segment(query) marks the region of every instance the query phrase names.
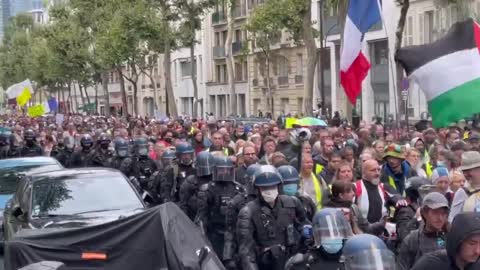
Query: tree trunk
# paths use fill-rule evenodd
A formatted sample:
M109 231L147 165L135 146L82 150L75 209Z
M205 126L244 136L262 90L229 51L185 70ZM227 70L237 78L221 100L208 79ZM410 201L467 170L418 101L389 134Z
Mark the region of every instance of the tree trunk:
M77 101L75 95L75 89L74 85L72 90L72 83L70 82L69 81L68 86L69 91L70 107L69 112L72 113L76 112L76 107L78 106Z
M154 111L158 111L158 107L157 100L158 100L157 91L156 82L154 78L152 68L151 70L150 68L149 73L144 72L149 79L150 79L150 83L151 83L153 87L154 103Z
M87 88L88 88L87 85L84 85L83 90L84 90L87 103L87 104L91 104L90 98L88 93Z
M103 91L105 99L105 114L108 118L110 115L110 105L108 87L108 72L104 71L106 72L102 72L101 76L102 84Z
M234 31L234 22L233 13L234 5L233 0L227 0L226 2L227 6L226 11L227 9L227 24L228 26L227 31L227 35L225 45L225 50L226 62L228 78L228 82L230 97L230 110L227 109L230 115L237 115L237 104L235 86L235 76L234 57L232 51L232 42Z
M198 70L196 61L195 60L195 42L193 39L190 46L191 70L191 74L193 89L193 100L194 98L193 105L193 110L192 114L194 117L198 117L198 95L197 74L197 70ZM195 36L195 31L193 28L192 32L193 30L193 36Z
M395 35L396 36L395 45L395 52L397 52L401 47L406 19L408 11L410 4L410 0L404 0L400 11L400 15ZM402 108L402 103L404 102L400 98L403 85L402 86L403 74L403 69L398 62L396 65L396 93L394 97L395 99L395 115L397 122L397 127L398 129L399 112L398 108ZM409 114L408 113L405 108L405 114Z
M171 78L171 48L170 43L168 40L165 45L164 64L165 89L167 102L166 103L168 107L167 108L167 114L169 117L176 118L178 117L177 106L176 108L175 97L173 91L172 83Z
M122 67L117 67L117 72L119 73L119 77L120 89L122 96L122 108L123 106L122 112L122 116L127 116L128 114L128 109L127 96L125 87L125 83Z
M61 90L61 97L63 104L63 109L62 113L64 114L68 112L67 101L65 98L65 92L64 85L62 85Z
M99 106L98 101L98 82L95 82L95 87L94 85L95 93L95 113L98 114L99 114L99 109L98 111Z
M274 104L272 87L270 79L270 56L269 49L263 51L265 58L266 75L267 75L266 81L267 91L267 99L266 106L267 110L271 110L272 114L272 119L274 116Z
M303 39L305 44L307 61L306 78L304 86L303 112L305 116L311 116L313 107L312 100L313 102L313 86L315 70L318 58L317 55L317 50L312 28L311 13L311 0L305 0L306 9L304 14L303 23Z
M86 104L86 103L83 91L82 92L82 87L81 85L77 83L81 98L82 104L82 106ZM74 85L74 89L76 89L75 87L75 83ZM76 92L75 90L74 93ZM78 111L78 108L77 109Z

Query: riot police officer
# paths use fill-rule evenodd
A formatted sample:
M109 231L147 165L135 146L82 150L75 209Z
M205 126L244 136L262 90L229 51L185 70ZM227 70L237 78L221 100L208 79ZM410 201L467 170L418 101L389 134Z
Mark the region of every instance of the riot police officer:
M52 157L53 157L59 161L64 167L69 167L69 161L71 156L73 155L75 147L75 143L74 138L70 136L63 137L63 141L59 142L58 146L55 147L54 152L52 149Z
M226 217L228 205L232 198L243 191L241 185L235 181L235 168L233 162L225 156L214 157L213 181L205 184L200 187L199 196L199 207L195 222L200 225L205 232L212 244L213 248L223 261L233 256L233 243L234 239L225 234L226 230Z
M20 152L21 157L27 157L42 156L43 154L43 149L36 142L36 136L33 130L29 129L27 129L24 134L24 139L25 143Z
M115 155L112 159L110 164L110 168L111 167L120 171L124 174L128 176L130 172L132 163L132 159L129 156L129 145L127 141L125 139L121 138L117 138L115 141L114 145L115 151Z
M356 235L347 240L343 249L342 256L342 261L344 269L353 270L375 270L379 269L388 270L395 270L395 255L389 250L384 242L378 237L368 234L359 234L361 235Z
M351 227L341 210L333 208L324 208L315 214L313 220L313 232L314 244L306 254L298 254L289 259L285 266L285 270L325 269L323 270L337 270L341 266L340 262L340 258L345 241L353 235Z
M301 195L298 192L299 185L300 179L299 173L296 168L290 165L283 165L278 168L278 171L282 177L283 180L282 185L282 194L292 196L296 196L301 202L306 212L308 220L312 220L314 215L316 211L316 207L315 204L311 198Z
M10 142L9 141L11 132L9 131L3 130L5 131L0 132L0 159L4 159L8 158L8 154L10 145Z
M198 208L198 194L200 187L204 185L209 183L212 179L212 175L215 163L214 156L209 152L204 151L199 153L196 159L196 175L189 175L181 186L179 192L180 203L179 204L180 208L194 221Z
M99 167L108 167L109 161L113 154L109 149L111 141L108 135L104 133L101 133L97 141L97 146L95 150L94 151L92 158L92 166Z
M179 192L180 188L187 177L191 175L195 175L196 172L194 166L193 168L194 150L190 143L183 142L176 145L176 151L178 166L178 173L176 181L176 190L177 202L179 199Z
M248 166L245 172L244 177L243 183L245 183L245 191L233 197L233 198L228 205L226 217L226 227L225 238L229 238L236 239L236 228L237 218L240 211L245 205L251 201L255 200L257 197L257 193L253 185L253 177L255 173L262 165L257 164L253 164ZM225 265L229 268L235 269L238 259L236 256L225 257L224 255ZM238 254L237 253L238 246L236 244L233 249L234 249L234 254ZM239 174L237 172L236 176Z
M311 226L307 218L300 201L295 197L279 194L279 188L282 181L281 176L273 166L269 165L264 165L254 174L254 185L256 189L258 198L248 203L239 213L237 224L238 251L240 259L241 270L252 270L256 269L267 270L272 270L283 269L287 258L296 252L302 245L301 233L304 226Z
M175 151L171 149L167 149L162 155L161 160L163 168L152 175L150 183L151 185L149 189L151 193L156 195L159 202L163 203L171 201L175 201L176 194L176 184L175 182L177 178L178 170Z
M127 176L132 176L136 178L139 182L143 190L148 190L149 180L152 175L157 169L156 163L148 156L149 151L148 142L145 137L139 137L134 140L134 147L133 145L134 154L132 166L131 175Z
M74 168L87 167L92 165L91 159L93 154L93 147L94 143L92 138L89 134L85 134L81 137L80 142L81 149L80 150L73 153L70 159L68 166L70 168Z

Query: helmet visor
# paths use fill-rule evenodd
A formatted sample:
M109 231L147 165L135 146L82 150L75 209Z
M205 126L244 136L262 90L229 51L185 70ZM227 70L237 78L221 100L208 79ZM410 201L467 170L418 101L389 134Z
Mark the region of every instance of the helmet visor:
M148 147L144 146L142 146L138 148L138 155L143 156L147 156L149 151Z
M183 153L179 155L180 163L184 165L191 165L193 162L193 153Z
M345 265L345 270L374 270L378 269L389 270L395 270L395 256L391 251L387 250L383 250L372 248L371 249L359 251L352 256L343 258Z
M234 167L228 166L216 166L214 169L213 177L214 181L234 181L235 179L235 171Z
M313 232L315 244L318 248L323 243L328 242L334 240L341 240L346 239L353 235L352 230L350 225L343 215L341 211L337 211L337 212L323 216L322 216L314 222Z

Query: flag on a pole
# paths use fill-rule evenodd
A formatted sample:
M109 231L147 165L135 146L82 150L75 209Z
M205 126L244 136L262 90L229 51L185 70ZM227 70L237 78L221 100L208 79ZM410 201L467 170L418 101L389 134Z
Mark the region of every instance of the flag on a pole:
M356 103L357 97L360 93L362 88L362 82L367 75L370 68L370 64L368 60L361 52L364 35L370 28L381 20L380 8L378 0L350 0L345 26L343 44L340 62L340 81L349 100L352 104Z
M24 98L28 96L27 92L29 92L31 98L31 94L33 94L33 88L30 80L28 79L24 81L13 85L9 87L6 91L7 96L9 99L13 99L18 97L22 95L23 97L19 98L21 99Z
M442 38L432 43L418 46L413 46L402 48L396 52L396 60L405 70L408 77L419 85L426 97L429 111L432 116L432 122L435 127L444 127L452 123L480 112L480 57L480 26L472 18L468 20L454 24L447 34Z
M28 101L30 100L31 96L30 90L27 88L25 88L16 98L17 104L21 107L22 107L27 104Z
M37 104L39 105L30 106L27 111L28 116L32 117L36 117L41 116L45 114L45 105L43 104Z
M58 103L55 97L51 97L48 101L48 102L49 111L53 111L53 112L57 111L58 107Z

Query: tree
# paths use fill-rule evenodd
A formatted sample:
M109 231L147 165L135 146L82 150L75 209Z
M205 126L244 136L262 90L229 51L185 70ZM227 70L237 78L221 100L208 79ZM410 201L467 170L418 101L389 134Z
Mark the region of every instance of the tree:
M266 2L262 5L256 8L250 16L248 24L245 26L246 30L250 32L252 36L252 45L255 44L251 49L259 48L264 57L260 57L257 53L256 58L260 60L264 60L264 66L266 67L265 74L267 90L269 108L272 113L274 112L272 87L270 80L270 69L272 52L271 49L271 41L279 38L284 27L284 26L279 19L283 15L281 9L278 8L280 0L271 0Z
M175 4L180 12L181 24L179 33L180 43L184 46L190 48L191 76L194 93L193 116L198 117L198 95L197 72L198 68L195 58L195 46L198 42L196 36L197 31L201 29L201 20L203 15L212 7L216 4L217 0L200 0L196 1L186 0L176 0Z

